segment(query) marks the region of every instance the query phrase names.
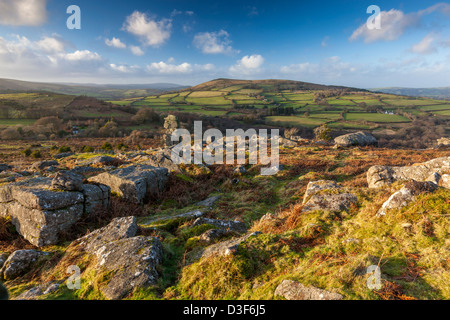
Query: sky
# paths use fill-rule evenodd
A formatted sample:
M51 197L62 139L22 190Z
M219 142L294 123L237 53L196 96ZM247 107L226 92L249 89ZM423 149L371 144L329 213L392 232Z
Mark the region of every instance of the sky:
M79 83L126 84L173 83L183 85L194 85L217 78L250 79L287 79L331 85L341 85L362 88L399 87L439 87L450 86L450 2L381 0L300 1L230 0L225 1L149 0L108 1L104 0L0 0L0 77L30 81ZM71 5L77 6L81 12L68 10ZM368 10L371 5L377 6L381 12Z

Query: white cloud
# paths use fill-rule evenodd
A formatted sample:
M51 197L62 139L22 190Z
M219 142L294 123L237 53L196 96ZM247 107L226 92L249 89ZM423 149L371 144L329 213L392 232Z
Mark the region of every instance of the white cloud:
M326 47L328 46L329 36L325 36L322 41L321 44L322 47Z
M349 39L351 42L363 37L365 44L382 40L387 41L392 41L397 39L404 34L407 29L411 27L418 26L422 21L421 19L425 16L437 12L446 15L450 15L450 4L446 3L439 3L417 12L413 12L406 14L402 11L394 9L387 11L380 11L381 29L369 29L365 23L355 30Z
M154 74L181 75L186 75L196 73L210 72L216 69L213 64L203 64L205 65L197 64L193 65L189 63L185 62L178 65L169 62L167 63L162 61L157 63L155 62L147 66L146 70L151 73Z
M142 56L146 53L138 46L130 46L130 49L133 55L138 56Z
M121 73L132 73L140 69L139 68L138 66L131 66L123 65L111 64L109 65L112 70Z
M131 15L127 17L123 27L123 29L136 36L140 39L141 43L145 46L149 46L158 47L165 43L169 39L171 35L171 28L172 26L171 19L164 19L157 21L149 17L144 13L138 11L134 11Z
M365 73L364 69L350 63L342 61L340 57L336 56L325 58L321 63L315 63L305 62L297 64L293 64L286 66L282 66L280 69L280 73L294 77L303 81L306 81L318 83L323 83L324 80L329 81L341 81L340 79L353 75L357 72L361 74Z
M62 38L56 36L50 37L45 36L42 40L36 42L37 48L41 50L49 53L56 52L61 52L65 51L66 47L66 45L65 41L61 39Z
M186 62L179 65L169 64L162 61L158 63L154 62L147 66L147 71L154 73L152 72L163 74L180 74L191 73L193 69L191 64L187 63Z
M233 66L229 69L230 73L235 74L242 74L246 75L260 72L265 60L262 56L258 54L256 54L249 56L245 56L241 59Z
M89 51L90 50L78 50L72 53L66 53L61 55L65 60L70 61L98 61L102 60L102 58L98 53Z
M437 50L435 46L435 42L436 38L435 35L434 35L430 33L425 36L420 42L412 46L410 50L415 53L422 54L430 54L436 52Z
M107 39L105 40L105 44L111 47L122 49L125 49L127 46L118 38L113 37L112 39Z
M229 39L229 34L225 30L221 30L217 32L205 32L199 33L194 36L193 44L205 54L231 54L238 51L235 50L230 46L231 42Z
M47 20L46 0L0 0L0 25L25 26L39 26L45 23Z
M407 28L418 24L419 18L417 14L405 14L399 10L392 9L388 11L380 11L381 29L369 29L365 23L355 30L349 39L353 41L363 37L365 43L369 43L381 40L390 41L396 40L404 33Z

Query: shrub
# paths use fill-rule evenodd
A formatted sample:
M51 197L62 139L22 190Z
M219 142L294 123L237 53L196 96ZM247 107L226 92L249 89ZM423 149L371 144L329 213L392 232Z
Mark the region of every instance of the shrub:
M123 143L120 143L115 147L119 150L124 150L128 149L128 146Z
M83 146L81 150L81 152L85 153L89 153L94 152L94 148L90 146Z
M42 156L39 150L36 150L31 153L31 157L37 159L37 158L41 158Z
M108 142L106 142L102 145L101 149L104 150L108 151L112 151L113 149L112 145Z
M20 152L27 157L31 155L32 151L30 148L28 148L22 151Z
M71 148L67 146L61 146L60 148L59 146L58 153L62 153L71 152Z

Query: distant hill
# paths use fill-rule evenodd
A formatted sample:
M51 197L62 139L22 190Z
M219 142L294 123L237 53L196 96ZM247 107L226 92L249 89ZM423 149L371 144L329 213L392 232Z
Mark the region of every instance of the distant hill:
M188 87L175 84L162 83L150 84L137 84L117 85L81 84L55 83L48 83L32 82L9 79L0 79L0 93L17 92L46 91L63 94L76 95L84 95L107 100L114 100L118 99L140 97L154 94L158 94L169 91L174 91L187 88Z
M201 90L205 90L218 89L228 87L234 85L242 85L251 86L253 85L261 87L277 87L281 90L285 89L308 90L321 90L344 89L348 89L356 91L368 91L363 89L353 88L341 86L331 86L298 81L288 80L269 79L267 80L246 80L230 79L220 78L200 84L191 88L192 90L196 91Z
M391 87L385 88L379 88L371 89L371 91L378 92L393 94L407 96L421 97L425 97L444 100L450 100L450 87L423 88L413 88Z

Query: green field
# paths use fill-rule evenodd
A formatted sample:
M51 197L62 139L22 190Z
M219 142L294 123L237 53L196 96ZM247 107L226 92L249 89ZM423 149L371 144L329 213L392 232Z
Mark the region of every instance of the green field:
M33 125L36 120L37 119L0 119L0 126L18 126L16 125L25 126Z
M311 127L315 127L320 125L326 122L326 120L324 119L318 119L305 117L295 116L269 116L271 117L266 117L266 123L270 124L274 123L278 123L282 125L296 126L298 125Z
M350 121L361 121L359 120L374 122L389 122L393 123L398 122L407 122L411 121L408 118L398 115L383 114L377 113L347 113L345 116L345 120Z

